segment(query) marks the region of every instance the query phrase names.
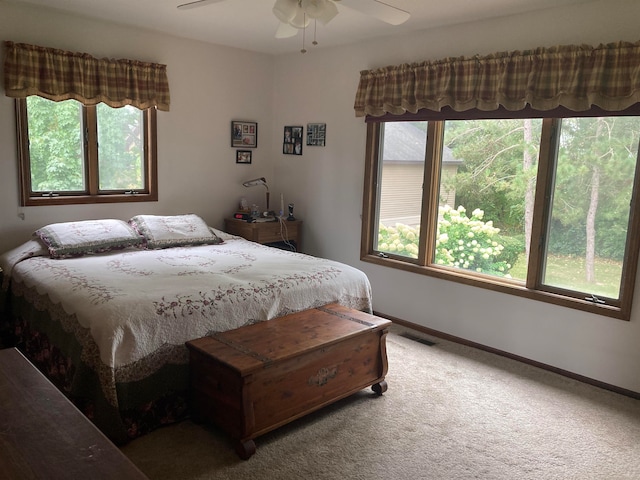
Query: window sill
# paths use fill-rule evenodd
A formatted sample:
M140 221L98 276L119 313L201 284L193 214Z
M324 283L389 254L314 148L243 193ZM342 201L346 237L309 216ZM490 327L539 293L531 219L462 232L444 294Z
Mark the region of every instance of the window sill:
M149 202L158 200L157 194L139 193L134 194L86 195L65 195L53 196L29 197L23 200L22 206L35 206L58 205L85 204L112 203L141 202Z
M365 254L360 259L365 262L414 273L490 290L552 304L627 321L630 321L630 306L627 312L617 306L596 304L592 302L569 297L551 292L530 289L518 282L496 277L482 277L456 270L434 266L423 266L392 258L385 258L370 254Z

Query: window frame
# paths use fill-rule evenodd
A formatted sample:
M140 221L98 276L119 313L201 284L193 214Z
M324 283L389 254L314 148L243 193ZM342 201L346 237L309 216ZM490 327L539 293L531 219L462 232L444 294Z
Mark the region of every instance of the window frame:
M20 198L21 206L64 205L77 204L112 203L158 201L157 146L157 109L153 107L142 110L144 155L143 164L145 171L143 188L130 190L99 190L98 168L97 115L95 105L90 106L82 105L82 119L84 135L83 159L87 186L84 192L52 192L48 194L32 191L31 182L27 104L26 98L17 98L15 102L16 130L18 153Z
M543 118L534 207L529 263L525 282L490 276L434 264L431 246L435 242L437 217L441 168L441 155L445 120L428 120L420 228L420 240L418 258L414 259L374 249L378 233L377 222L377 208L382 136L383 122L367 122L367 128L360 260L366 262L513 295L623 320L630 320L640 244L640 148L638 154L629 213L629 221L620 287L619 301L602 304L585 298L584 294L543 284L542 280L544 256L545 232L551 213L551 201L557 148L561 118Z

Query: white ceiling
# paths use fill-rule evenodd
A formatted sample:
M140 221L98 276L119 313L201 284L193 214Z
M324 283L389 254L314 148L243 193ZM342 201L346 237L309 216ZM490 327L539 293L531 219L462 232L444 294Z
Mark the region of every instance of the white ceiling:
M193 9L179 10L175 6L189 0L8 0L17 3L31 4L64 11L82 16L99 18L121 24L143 27L181 37L271 54L279 54L300 51L302 44L302 33L288 39L276 39L274 35L279 22L271 12L275 0L227 0ZM573 4L586 3L595 0L383 0L389 4L410 12L412 17L403 25L393 26L338 4L339 13L327 26L317 25L318 47L310 46L313 35L313 24L307 29L306 38L307 49L342 45L378 37L402 34L443 26Z

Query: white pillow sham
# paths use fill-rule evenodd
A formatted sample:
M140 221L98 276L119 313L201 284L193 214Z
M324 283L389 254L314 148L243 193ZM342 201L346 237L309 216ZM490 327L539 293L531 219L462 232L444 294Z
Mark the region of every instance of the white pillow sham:
M170 247L194 245L215 244L223 243L221 238L214 234L202 218L194 214L186 214L182 215L163 216L155 215L138 215L131 218L128 223L144 238L146 247L150 249L166 248Z
M135 246L140 246L144 240L128 223L117 219L101 219L97 220L78 221L49 224L35 231L34 235L42 241L48 249L51 258L66 258L98 253Z

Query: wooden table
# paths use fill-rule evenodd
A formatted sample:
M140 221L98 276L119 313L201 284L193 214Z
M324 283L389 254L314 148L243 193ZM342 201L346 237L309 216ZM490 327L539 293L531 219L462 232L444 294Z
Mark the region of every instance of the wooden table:
M387 370L387 360L385 339L390 321L335 304L331 304L187 342L190 354L192 413L195 419L211 421L226 431L236 442L236 452L245 460L256 452L254 438L369 386L380 396L388 387L384 380Z
M0 478L26 480L35 479L58 480L66 479L142 480L148 478L114 445L52 384L15 348L0 350Z
M225 221L225 231L230 234L240 236L248 240L263 244L275 244L289 242L293 244L299 252L300 249L302 221L298 220L288 221L284 218L281 225L281 220L266 222L249 222L228 217Z

